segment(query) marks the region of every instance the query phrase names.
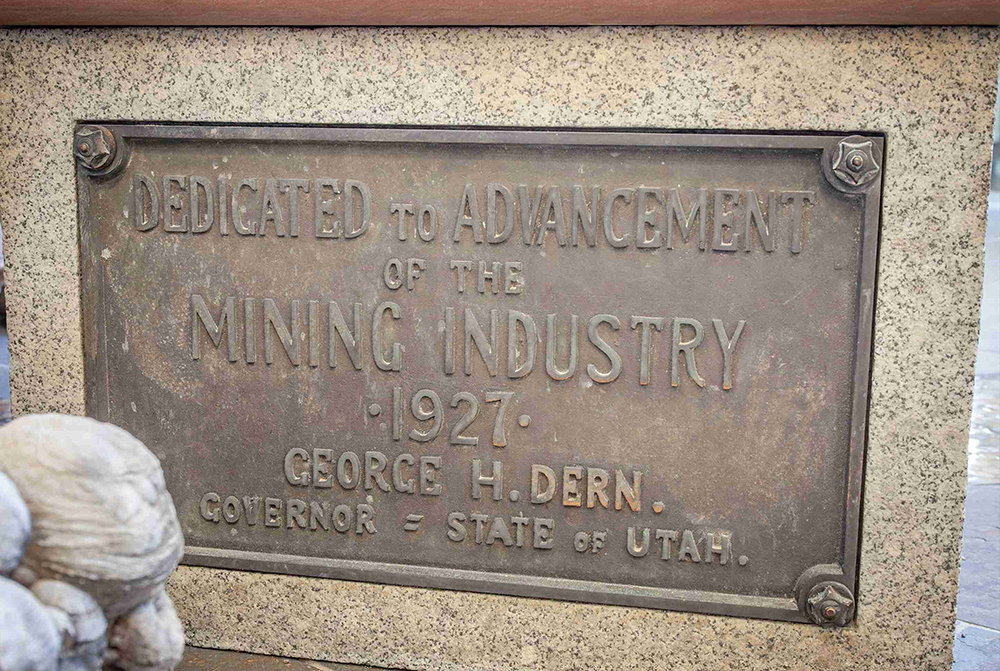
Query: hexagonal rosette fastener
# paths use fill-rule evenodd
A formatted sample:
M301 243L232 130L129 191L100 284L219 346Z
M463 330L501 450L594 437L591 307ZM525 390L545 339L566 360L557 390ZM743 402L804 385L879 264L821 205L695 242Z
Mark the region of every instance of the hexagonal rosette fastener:
M848 624L853 618L855 610L855 601L851 590L841 583L832 581L827 581L816 584L810 591L806 601L806 613L812 621L826 628L842 627Z
M114 158L116 146L114 137L110 131L102 127L94 125L85 125L77 129L74 139L74 154L84 167L92 171L99 171L109 166Z

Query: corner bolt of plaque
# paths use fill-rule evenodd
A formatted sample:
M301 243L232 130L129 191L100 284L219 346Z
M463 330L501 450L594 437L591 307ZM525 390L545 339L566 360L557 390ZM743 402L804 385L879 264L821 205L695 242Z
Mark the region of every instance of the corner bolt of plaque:
M842 627L848 624L853 617L855 610L855 601L851 590L840 582L826 581L813 586L806 600L806 613L812 621L826 628Z
M881 164L882 160L881 152L872 139L859 136L851 136L840 140L828 155L829 169L828 177L835 187L844 192L858 192L866 189L880 176L882 168Z
M94 178L108 178L120 172L127 165L129 156L128 146L121 136L103 126L88 124L77 127L74 136L73 153L84 172Z
M88 169L98 171L108 166L113 161L116 145L114 137L107 129L100 126L86 125L77 129L74 140L74 152L77 159Z

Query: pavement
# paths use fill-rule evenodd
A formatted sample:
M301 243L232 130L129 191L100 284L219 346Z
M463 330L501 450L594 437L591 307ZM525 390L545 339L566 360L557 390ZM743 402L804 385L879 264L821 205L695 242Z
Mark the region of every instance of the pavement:
M9 368L10 360L8 344L8 336L5 323L0 324L0 427L11 420L10 408Z
M986 257L979 346L969 444L969 466L955 638L953 671L995 671L1000 668L1000 190L991 192L986 243Z

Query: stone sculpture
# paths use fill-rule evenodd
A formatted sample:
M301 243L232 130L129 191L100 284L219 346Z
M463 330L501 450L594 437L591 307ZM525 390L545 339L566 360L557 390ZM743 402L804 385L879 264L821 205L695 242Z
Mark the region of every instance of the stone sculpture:
M170 671L180 662L184 644L183 629L164 586L183 553L183 537L157 458L126 430L90 419L63 415L31 415L16 420L0 430L0 622L0 671L99 671L103 668L127 671Z

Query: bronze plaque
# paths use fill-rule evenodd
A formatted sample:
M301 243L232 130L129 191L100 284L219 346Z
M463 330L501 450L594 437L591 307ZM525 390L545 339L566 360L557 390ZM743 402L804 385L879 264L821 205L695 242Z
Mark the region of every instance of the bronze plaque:
M78 126L74 142L78 171L88 413L130 430L160 457L187 538L186 564L844 625L853 614L884 139L880 136L372 128L133 125Z

